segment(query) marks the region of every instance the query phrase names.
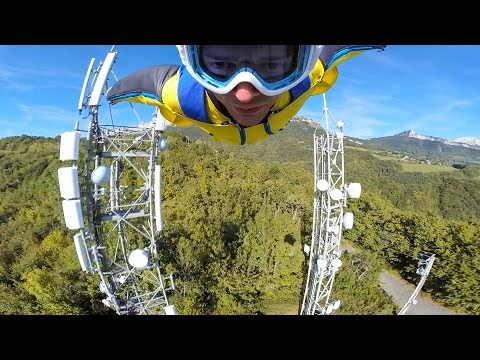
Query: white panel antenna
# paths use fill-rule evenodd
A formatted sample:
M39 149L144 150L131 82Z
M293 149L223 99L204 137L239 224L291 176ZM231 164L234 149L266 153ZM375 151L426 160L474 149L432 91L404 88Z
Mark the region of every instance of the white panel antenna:
M117 55L116 51L113 52L109 52L106 57L98 75L94 86L91 95L90 100L88 104L90 106L99 106L101 97L103 95L104 87L112 67Z
M78 178L78 170L76 166L70 167L63 167L58 169L58 176L61 196L65 199L72 199L79 198L80 194Z
M61 135L60 156L60 160L65 161L71 160L74 161L78 160L79 153L80 133L79 131L73 131L69 132L66 132Z
M82 108L83 110L85 94L88 83L88 81L92 72L92 70L95 60L95 58L92 58L88 67L84 81L81 92L78 105L78 109L81 114Z
M84 272L90 272L92 271L92 267L87 248L86 249L85 239L83 233L77 233L74 237L74 242L77 254L81 267Z
M84 228L83 213L82 214L81 204L80 200L76 199L71 200L63 200L62 203L63 210L65 223L67 227L72 230L76 230L79 229Z

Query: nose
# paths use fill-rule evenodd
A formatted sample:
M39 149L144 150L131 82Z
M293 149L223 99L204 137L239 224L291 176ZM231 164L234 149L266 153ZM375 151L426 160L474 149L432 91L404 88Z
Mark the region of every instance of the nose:
M235 96L239 101L243 103L247 103L251 101L252 99L260 94L259 90L257 89L251 84L247 82L241 82L234 88L233 92Z

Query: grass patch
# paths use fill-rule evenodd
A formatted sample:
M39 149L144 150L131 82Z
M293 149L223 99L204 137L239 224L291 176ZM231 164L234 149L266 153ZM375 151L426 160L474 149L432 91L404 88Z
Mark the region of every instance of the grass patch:
M451 172L459 170L451 166L443 165L436 165L408 163L401 162L402 170L405 172L420 172L424 173L443 172Z
M299 307L298 303L278 303L274 304L269 304L265 312L266 315L298 315L299 309Z

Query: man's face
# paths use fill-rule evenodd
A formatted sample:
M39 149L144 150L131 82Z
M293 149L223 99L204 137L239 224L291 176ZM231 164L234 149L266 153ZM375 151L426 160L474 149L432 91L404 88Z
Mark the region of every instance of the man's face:
M293 45L233 45L211 46L203 46L200 56L203 67L209 74L217 79L226 79L243 67L250 67L266 81L273 82L280 80L292 72L294 68L296 52ZM235 121L243 126L250 126L258 124L264 119L280 95L270 96L264 95L254 86L248 82L241 82L227 94L214 93L215 97L221 102Z

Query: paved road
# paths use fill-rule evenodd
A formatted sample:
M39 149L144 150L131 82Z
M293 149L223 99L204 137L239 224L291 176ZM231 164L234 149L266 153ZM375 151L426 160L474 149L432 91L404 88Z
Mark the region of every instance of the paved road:
M384 291L391 296L393 300L400 310L406 303L415 290L416 285L411 284L399 277L384 270L380 274L380 284ZM404 315L456 315L457 313L434 302L430 299L422 295L422 291L416 296L417 303L410 306ZM346 250L352 253L360 251L359 249L351 244L342 243L342 250Z
M380 284L386 293L392 296L393 301L397 304L400 310L405 305L415 289L415 286L396 276L386 271L382 271L380 275ZM417 303L410 306L404 315L456 315L456 313L435 303L431 300L423 296L421 291L416 297Z

